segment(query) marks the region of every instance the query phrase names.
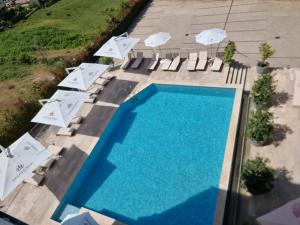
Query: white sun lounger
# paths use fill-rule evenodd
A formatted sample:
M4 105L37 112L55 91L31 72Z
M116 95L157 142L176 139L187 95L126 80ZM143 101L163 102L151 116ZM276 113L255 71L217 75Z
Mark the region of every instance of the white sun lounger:
M220 71L222 66L223 62L222 60L216 57L215 56L212 67L211 68L212 71Z
M109 82L109 80L108 79L100 78L102 77L98 78L97 78L95 82L96 84L104 86L108 84Z
M110 73L105 73L101 75L101 79L102 78L109 80L113 80L116 76Z
M96 96L94 95L90 95L89 98L88 98L83 102L88 103L92 104L95 103L96 99Z
M137 56L135 60L131 66L132 69L138 69L140 66L143 60L143 52L137 52Z
M35 186L39 186L41 184L45 177L44 176L44 175L37 174L33 174L32 177L30 177L24 180L25 183L27 183L31 184Z
M205 70L208 60L208 56L207 51L200 51L199 54L199 59L196 69L199 70Z
M196 53L189 53L189 57L187 65L187 69L188 71L192 71L196 70L196 67L198 58L198 54Z
M84 117L78 116L74 117L71 121L70 124L80 124L82 122L83 118Z
M166 71L167 70L168 70L172 62L172 55L173 54L170 53L166 54L166 58L164 59L162 65L163 63L162 67L162 70Z
M177 70L180 63L180 55L179 53L174 55L176 57L174 57L172 62L168 69L170 71L175 71Z
M94 85L90 85L92 86L87 90L88 93L93 94L98 94L104 90L102 89L104 89L102 85L92 84Z
M50 154L51 155L55 157L57 156L61 156L64 149L64 147L55 145L49 145L48 148L47 148Z
M295 72L295 76L294 87L293 100L292 105L295 106L300 106L300 71L296 70Z
M74 128L60 128L56 135L59 136L72 136L74 134L75 130Z
M127 56L120 67L121 69L126 70L128 68L132 58L131 56L131 52L130 54L129 52Z
M159 53L153 53L153 55L151 61L148 66L148 70L152 71L155 70L156 66L158 65L160 56Z
M43 168L47 170L48 170L53 166L56 161L56 158L50 156L44 163L39 166Z

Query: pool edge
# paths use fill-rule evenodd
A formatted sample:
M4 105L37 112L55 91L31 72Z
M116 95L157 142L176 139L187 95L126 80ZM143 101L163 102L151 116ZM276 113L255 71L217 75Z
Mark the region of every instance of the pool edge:
M235 148L236 138L237 134L240 115L243 92L243 88L236 88L236 90L234 102L231 116L227 139L222 168L219 186L219 191L217 197L215 213L213 225L223 225L227 196L229 188L230 183L230 179Z

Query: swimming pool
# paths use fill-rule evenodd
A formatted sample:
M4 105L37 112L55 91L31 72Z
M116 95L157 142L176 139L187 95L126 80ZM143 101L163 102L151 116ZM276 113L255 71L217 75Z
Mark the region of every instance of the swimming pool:
M59 221L67 214L75 212L81 207L85 207L129 224L138 225L180 225L186 224L193 225L212 225L213 221L224 154L232 110L235 94L235 89L210 88L186 86L152 84L135 96L120 106L99 141L86 161L52 217Z

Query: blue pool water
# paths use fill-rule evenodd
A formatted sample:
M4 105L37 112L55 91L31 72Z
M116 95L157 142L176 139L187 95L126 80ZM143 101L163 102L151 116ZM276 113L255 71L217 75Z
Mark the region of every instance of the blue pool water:
M61 220L68 212L74 212L81 207L85 207L112 217L131 225L212 225L216 204L219 182L235 92L234 89L209 88L153 84L121 106L117 111L92 153L87 160L53 216L57 220Z

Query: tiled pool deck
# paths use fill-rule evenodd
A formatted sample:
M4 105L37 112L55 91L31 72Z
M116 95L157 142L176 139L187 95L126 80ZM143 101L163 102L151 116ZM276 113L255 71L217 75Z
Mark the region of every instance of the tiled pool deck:
M300 66L298 33L297 32L300 3L295 1L269 1L249 0L224 1L214 0L192 1L172 1L154 0L130 31L134 37L144 38L155 31L167 31L171 33L172 39L166 48L177 49L195 49L199 50L200 46L195 44L193 37L200 30L214 27L219 28L224 28L228 31L229 39L237 43L238 52L236 56L241 62L254 65L258 56L258 44L263 41L268 41L276 49L276 53L270 62L276 67L289 65ZM185 61L181 66L180 72L163 72L159 69L151 74L145 69L146 61L144 67L136 71L130 70L126 72L116 70L117 79L107 86L95 105L85 104L82 108L80 114L85 116L85 120L74 137L66 138L54 136L56 129L52 127L46 127L36 135L45 145L56 144L67 148L63 156L46 175L46 180L43 186L37 188L27 184L22 184L4 201L0 203L0 210L17 218L31 225L51 225L57 223L49 219L59 203L84 161L90 153L117 108L129 95L133 95L142 88L152 82L223 87L233 87L241 90L242 86L229 86L224 83L224 73L200 72L187 72ZM290 100L273 109L278 123L287 125L293 131L280 142L280 148L273 145L264 147L262 151L251 146L249 157L260 154L271 159L272 166L283 167L291 173L292 180L279 178L275 186L275 190L268 195L252 198L245 193L241 207L241 215L253 218L262 214L299 195L300 174L298 145L299 146L300 109L291 107ZM226 190L231 162L233 144L237 120L234 116L231 120L231 125L220 185L221 189ZM290 72L286 70L278 74L280 89L291 95L293 87L289 76ZM219 201L216 218L222 218L223 211L222 207L226 196L226 192L220 192ZM249 89L256 73L252 67L248 73L245 89ZM222 51L224 44L213 48ZM144 48L142 42L136 48ZM220 220L216 219L214 224L220 224ZM238 96L236 107L240 101Z
M221 191L218 200L218 214L215 224L219 225L223 212L226 195L226 191L228 184L229 174L236 130L241 95L243 86L236 86L224 85L224 73L212 72L208 71L204 72L186 72L186 62L183 62L178 72L165 72L160 69L149 74L145 74L147 63L146 60L141 69L137 71L128 70L127 72L117 70L112 72L118 77L106 87L103 93L99 95L98 100L95 105L85 104L79 113L85 117L83 124L79 127L76 135L72 137L56 137L54 128L50 127L36 135L46 146L53 143L63 146L67 148L63 155L46 175L46 179L44 185L40 187L34 187L28 184L23 184L6 199L5 201L1 202L1 210L15 217L32 225L49 225L57 223L50 218L83 163L97 142L99 137L110 120L116 109L127 97L133 95L146 86L153 82L158 83L179 84L184 85L209 86L233 88L237 88L230 128L222 172L220 187Z

